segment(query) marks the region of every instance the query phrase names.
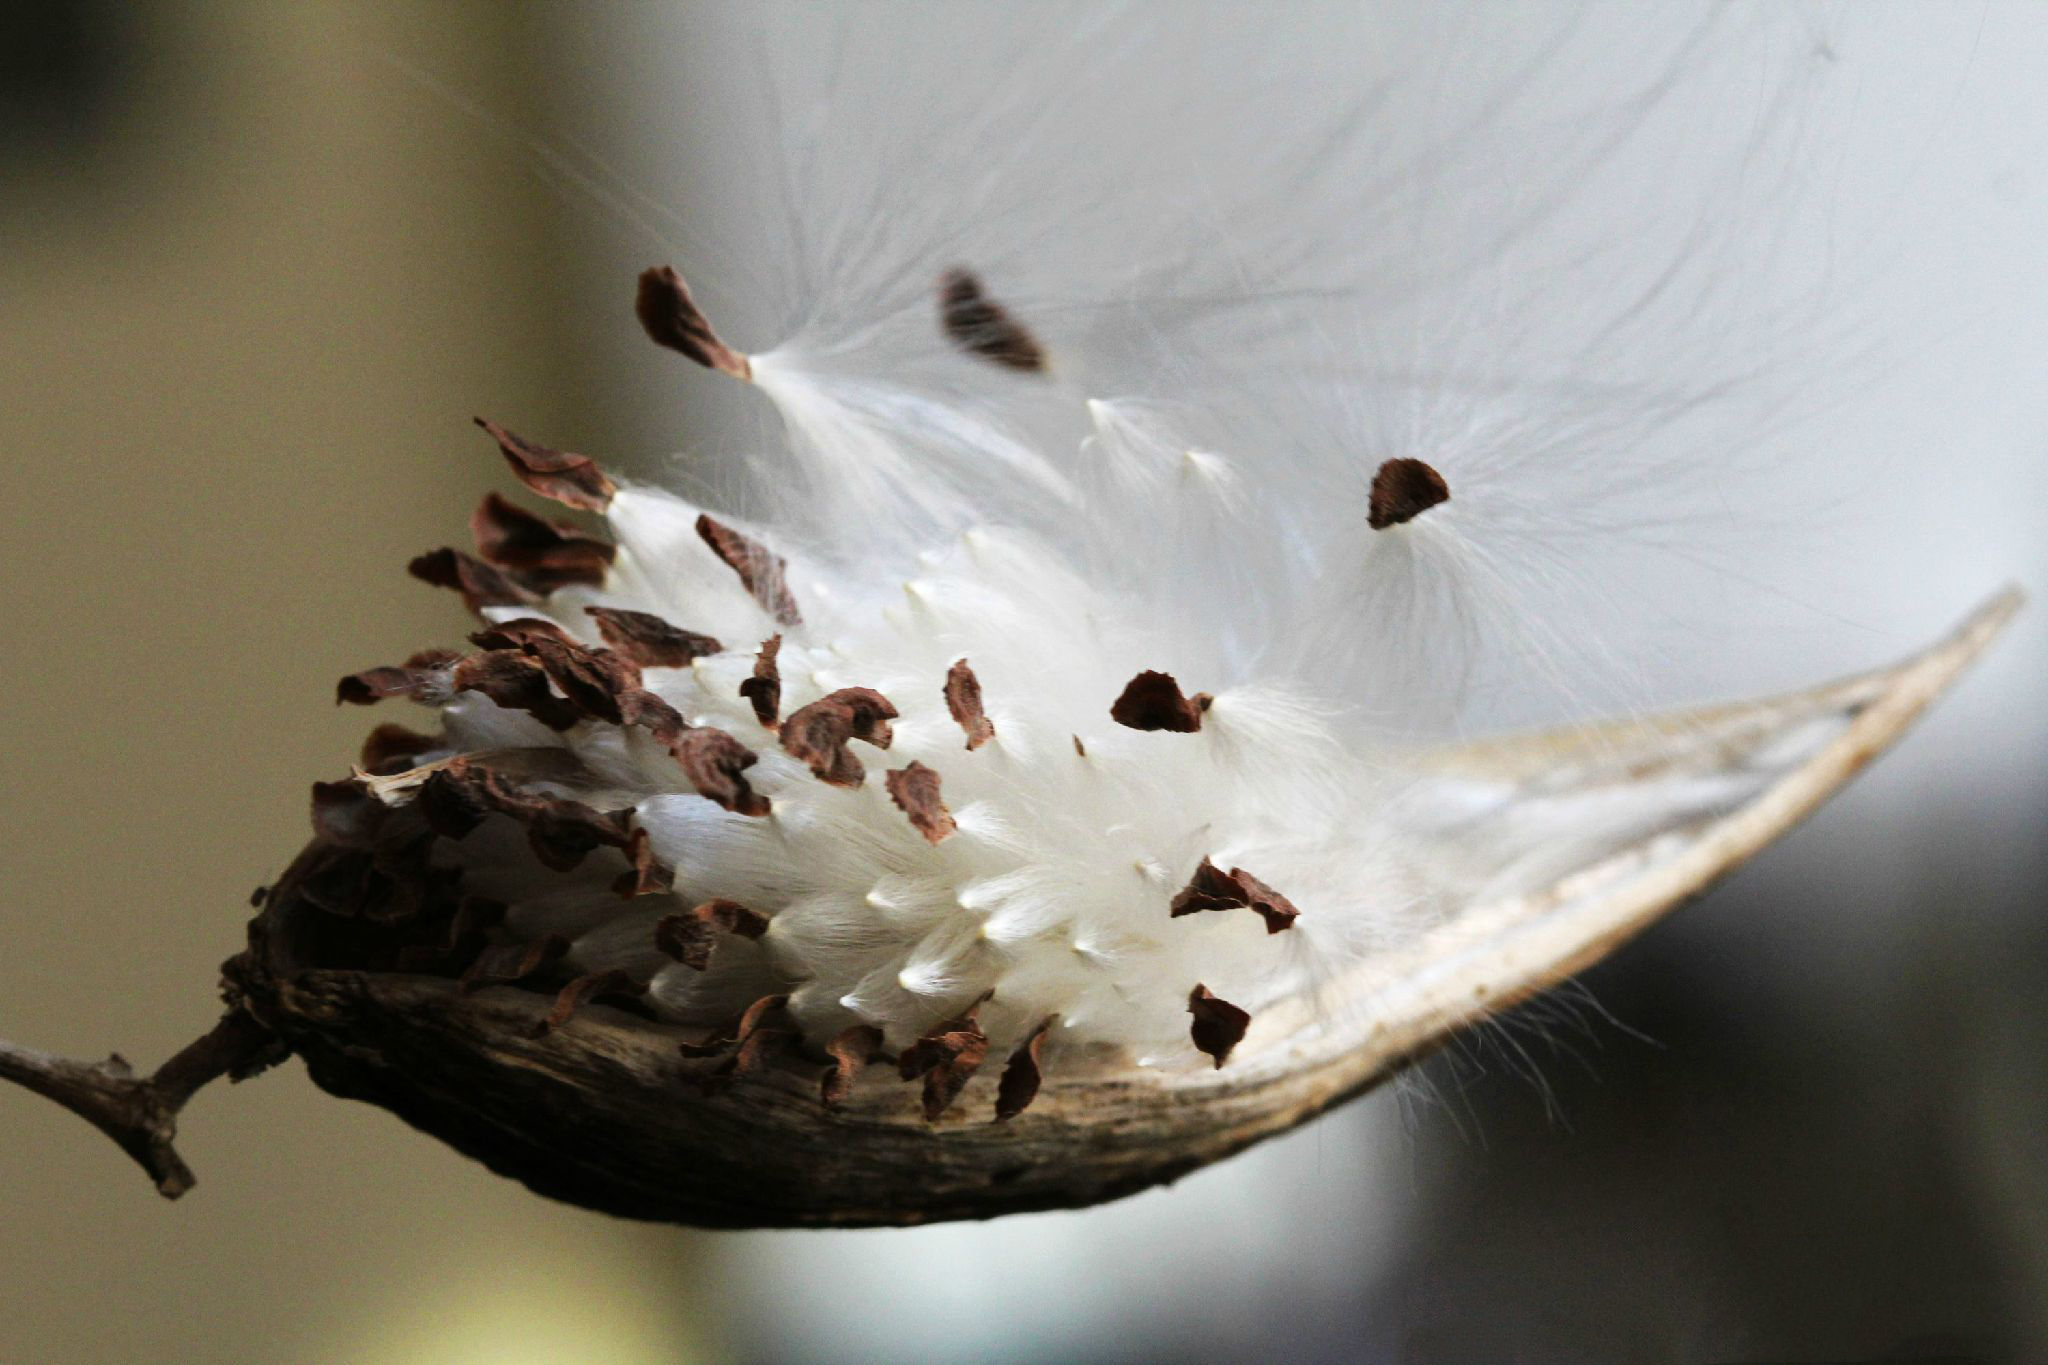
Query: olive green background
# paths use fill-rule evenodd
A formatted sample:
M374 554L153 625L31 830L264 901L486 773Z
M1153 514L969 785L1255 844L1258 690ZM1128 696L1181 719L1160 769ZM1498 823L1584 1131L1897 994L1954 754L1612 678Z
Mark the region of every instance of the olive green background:
M80 32L108 67L83 111L8 70L22 105L0 183L0 413L6 464L5 786L0 805L0 1036L78 1056L116 1048L150 1067L211 1023L217 965L240 941L248 897L304 840L307 780L340 771L374 716L330 704L333 677L457 635L463 620L454 600L404 577L408 557L457 536L478 492L501 481L498 457L468 421L478 411L545 429L564 409L551 355L546 206L514 152L390 66L387 55L516 93L543 16L514 6L226 4L86 7L52 41ZM188 1109L180 1145L202 1183L178 1205L164 1203L114 1146L67 1114L18 1092L0 1100L0 1361L684 1360L712 1338L688 1291L688 1242L541 1202L373 1109L319 1097L294 1063L244 1087L209 1089Z

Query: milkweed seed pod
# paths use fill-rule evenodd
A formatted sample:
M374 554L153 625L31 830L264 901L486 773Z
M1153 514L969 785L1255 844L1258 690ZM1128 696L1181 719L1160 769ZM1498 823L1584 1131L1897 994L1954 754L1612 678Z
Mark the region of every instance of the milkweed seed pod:
M341 678L340 704L423 708L428 722L380 720L351 770L312 789L313 840L262 900L246 950L226 964L228 1020L149 1080L7 1050L0 1071L73 1105L122 1141L172 1194L190 1181L170 1146L172 1115L198 1084L296 1054L324 1089L376 1103L542 1193L627 1216L716 1225L908 1223L1097 1202L1168 1180L1313 1117L1465 1027L1582 968L1788 828L1896 736L1984 645L2016 604L2000 597L1939 646L1893 669L1766 701L1476 743L1415 743L1467 678L1473 637L1514 616L1509 560L1531 574L1579 527L1625 517L1662 470L1557 450L1530 405L1585 444L1631 444L1686 403L1467 386L1346 375L1325 439L1310 450L1187 402L1101 386L1152 361L1159 334L1266 314L1270 296L1226 310L1196 291L1124 335L1025 290L936 234L877 265L859 317L822 306L784 345L745 353L723 337L675 267L642 273L632 309L648 339L772 411L776 446L758 521L623 476L541 434L478 419L518 494L488 493L470 521L472 549L437 548L409 566L477 617L462 648L436 647ZM1300 365L1261 395L1316 399ZM1633 334L1590 327L1582 364ZM1195 387L1252 362L1234 344ZM1571 621L1515 622L1547 643Z

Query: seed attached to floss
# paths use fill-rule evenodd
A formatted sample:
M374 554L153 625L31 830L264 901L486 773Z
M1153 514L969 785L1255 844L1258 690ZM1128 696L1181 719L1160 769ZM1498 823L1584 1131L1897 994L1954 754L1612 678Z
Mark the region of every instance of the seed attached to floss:
M481 559L513 575L526 589L544 595L570 585L601 586L616 554L616 546L570 525L548 521L492 493L487 496L471 518L472 536Z
M1189 995L1187 1009L1192 1018L1191 1033L1196 1048L1213 1059L1214 1067L1219 1070L1248 1030L1251 1017L1247 1011L1214 995L1205 985L1197 984Z
M718 899L697 905L689 912L666 916L655 927L654 942L660 950L683 965L700 972L709 969L719 934L727 934L758 941L768 930L768 919L736 901Z
M966 734L966 748L971 751L977 749L994 737L995 727L984 711L980 682L964 657L953 663L947 673L943 694L949 714Z
M718 558L736 573L753 599L780 624L789 626L802 625L802 618L786 582L787 561L769 551L750 538L704 514L699 514L695 524L699 536Z
M958 829L940 796L941 780L938 773L921 763L913 762L905 768L888 772L885 781L890 797L928 842L937 845Z
M986 292L977 274L959 266L942 274L938 287L941 332L960 350L1000 367L1026 373L1042 373L1046 368L1046 354L1034 336Z
M651 613L593 606L584 610L594 620L606 644L642 667L685 667L698 658L713 656L723 652L724 647L713 637L682 629Z
M473 421L496 441L512 473L532 492L578 510L603 513L617 489L615 484L589 457L552 449L533 443L480 416Z
M1299 915L1297 908L1285 897L1241 868L1232 868L1226 875L1205 856L1186 888L1176 895L1169 909L1170 916L1178 917L1199 912L1242 908L1253 910L1264 919L1269 934L1292 928Z
M1447 482L1437 470L1422 460L1411 458L1389 459L1379 467L1372 481L1369 495L1368 524L1375 531L1407 523L1429 509L1449 500L1450 492Z
M778 659L783 637L778 633L763 641L757 653L751 675L738 684L738 694L749 702L756 718L763 727L776 727L780 710L781 688Z
M731 349L718 337L695 302L680 273L668 265L648 269L640 275L635 311L647 335L658 344L677 352L706 367L743 380L751 380L751 366L746 356Z
M1143 731L1198 732L1213 699L1207 692L1187 697L1171 674L1147 670L1133 677L1111 706L1110 715L1120 725Z

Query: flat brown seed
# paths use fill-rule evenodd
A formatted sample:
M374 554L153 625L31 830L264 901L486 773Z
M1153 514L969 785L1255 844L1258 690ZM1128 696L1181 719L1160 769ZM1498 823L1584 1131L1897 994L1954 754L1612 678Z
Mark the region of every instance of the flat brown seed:
M1368 524L1372 529L1381 530L1405 523L1431 508L1449 500L1450 492L1446 481L1438 471L1421 459L1397 458L1385 461L1376 472L1369 493Z
M850 1026L833 1037L824 1047L834 1064L820 1076L820 1101L828 1108L838 1108L850 1094L856 1075L881 1054L884 1035L878 1027L863 1024Z
M535 800L517 791L483 765L461 757L434 771L420 787L415 802L433 833L456 841L465 837L490 814L503 814L523 822L529 817Z
M938 283L940 328L947 339L964 352L1005 368L1028 373L1042 373L1046 367L1046 354L1033 335L986 292L978 276L963 267L947 270Z
M676 709L655 693L642 688L622 692L618 698L623 724L643 728L659 743L673 751L682 734L690 728Z
M699 536L715 555L738 575L747 593L782 626L801 625L801 615L786 582L786 561L744 534L715 520L707 514L700 514L695 524Z
M417 653L401 667L385 666L363 670L339 679L336 691L336 704L370 705L382 699L401 696L427 704L445 700L451 690L450 669L461 656L449 651L436 651Z
M574 703L556 694L549 684L547 672L539 661L522 653L496 649L463 660L454 671L451 684L455 691L477 691L502 708L525 711L554 730L566 730L583 718L582 710Z
M1037 1096L1042 1084L1041 1054L1050 1027L1057 1015L1044 1019L1012 1054L999 1081L996 1108L996 1120L1001 1121L1012 1119L1023 1112Z
M1250 908L1265 920L1268 934L1276 933L1292 928L1300 913L1287 897L1242 868L1232 867L1230 874L1245 894Z
M913 762L903 769L891 770L886 774L885 785L892 800L906 815L910 822L929 843L936 845L956 831L957 825L941 798L941 777L936 771L919 762Z
M656 926L656 947L685 966L700 971L708 969L720 932L758 941L768 930L768 918L737 902L726 899L716 899L696 906L689 911L665 916Z
M1188 1012L1192 1015L1191 1038L1196 1048L1213 1059L1218 1070L1247 1031L1251 1016L1248 1012L1214 995L1203 985L1197 984L1189 995Z
M605 511L616 491L616 485L590 457L549 448L529 441L480 416L474 422L496 441L514 475L532 492L571 507L598 512Z
M758 761L758 756L725 732L702 726L684 732L671 747L671 752L697 792L726 809L747 816L766 816L771 806L765 797L752 790L743 773Z
M1264 918L1269 935L1291 928L1299 915L1298 909L1283 895L1242 868L1233 868L1226 874L1205 856L1186 887L1170 902L1170 917L1178 917L1199 912L1249 908Z
M1185 696L1173 675L1148 670L1139 673L1130 681L1110 709L1111 718L1121 725L1143 731L1197 732L1201 729L1203 716L1213 700L1208 693L1197 693L1192 698Z
M751 676L739 683L738 694L750 702L758 721L765 727L775 727L779 713L781 691L778 658L783 636L777 633L763 642L757 655Z
M995 735L994 725L985 714L980 684L966 658L954 662L948 671L944 688L944 697L949 713L966 735L966 748L971 751L979 748Z
M634 311L649 337L658 344L675 351L708 368L745 380L751 378L751 366L746 356L731 349L719 339L697 305L681 275L674 267L665 266L647 269L639 277Z
M864 779L864 766L846 747L851 740L859 739L886 750L894 737L889 722L898 716L895 706L879 693L867 688L844 688L802 707L781 724L778 736L786 752L807 764L815 776L833 786L858 787Z
M646 829L637 826L630 831L623 851L629 864L628 870L615 879L612 885L613 891L623 899L670 891L673 885L674 868L654 854Z
M638 665L612 650L592 650L574 642L540 638L531 643L527 652L538 660L551 684L584 715L616 725L625 724L620 702L621 695L640 690L642 679Z
M642 667L685 667L698 658L720 653L724 646L715 638L676 627L657 615L615 608L591 606L584 611L594 619L602 637L611 648Z
M989 1042L977 1020L979 1007L988 998L987 993L962 1015L937 1024L902 1053L898 1060L899 1073L905 1081L923 1076L922 1111L927 1122L934 1122L946 1111L986 1058Z
M471 516L471 532L481 559L512 573L522 584L543 594L571 585L602 586L616 553L616 545L567 524L550 522L491 492Z
M486 606L523 606L536 604L541 598L504 571L459 551L444 547L416 557L408 564L408 573L429 585L457 590L471 611L480 616Z

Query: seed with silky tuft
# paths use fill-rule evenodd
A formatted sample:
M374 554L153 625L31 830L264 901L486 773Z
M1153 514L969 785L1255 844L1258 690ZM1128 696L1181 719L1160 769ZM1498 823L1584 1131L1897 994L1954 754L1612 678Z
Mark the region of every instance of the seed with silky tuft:
M1420 459L1396 458L1384 462L1375 474L1369 494L1368 523L1372 529L1381 530L1407 523L1422 513L1450 499L1448 484L1436 469Z

